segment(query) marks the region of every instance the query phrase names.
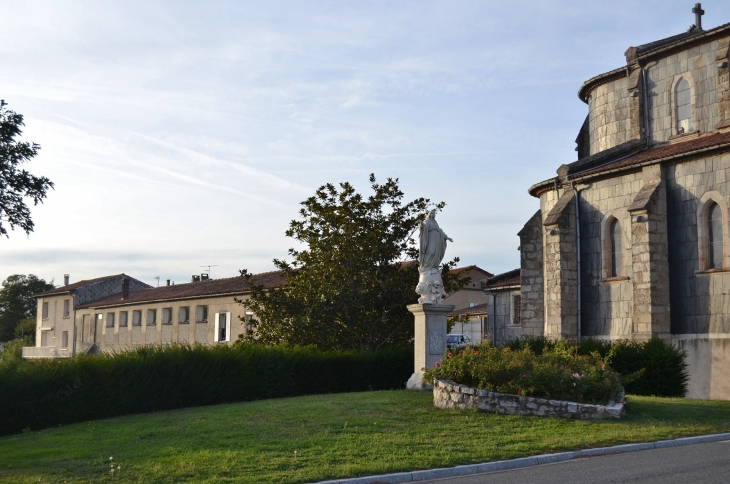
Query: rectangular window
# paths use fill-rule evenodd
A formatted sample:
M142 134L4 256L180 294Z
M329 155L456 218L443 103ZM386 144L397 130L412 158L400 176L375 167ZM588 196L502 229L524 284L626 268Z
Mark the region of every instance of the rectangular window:
M473 307L477 306L477 303L475 302L470 302L469 305L470 308Z
M42 318L43 320L47 320L49 316L49 304L48 302L44 302L42 306Z
M63 331L62 334L62 344L61 348L63 349L67 349L68 347L68 331Z
M208 318L208 306L197 306L196 309L196 322L207 322Z
M517 325L521 324L521 296L513 296L513 317L512 324Z
M215 323L215 341L220 342L225 342L230 341L230 312L226 312L224 313L216 313L214 321Z
M119 326L122 327L127 327L128 323L128 312L126 311L121 311L120 313Z
M86 315L82 315L81 337L82 344L83 342L84 344L87 340L87 336L86 336L88 328L89 322L89 315L84 314Z
M148 309L147 312L146 324L149 326L150 325L155 325L156 323L156 309Z
M190 308L188 307L180 307L179 310L179 323L187 323L189 322L190 312Z
M70 300L66 299L68 300L64 300L63 309L63 318L69 318L70 316Z
M134 310L133 313L133 325L136 326L141 326L142 313L141 310Z
M115 313L107 313L107 317L106 324L107 327L114 327Z
M172 324L172 308L163 308L162 311L162 324Z

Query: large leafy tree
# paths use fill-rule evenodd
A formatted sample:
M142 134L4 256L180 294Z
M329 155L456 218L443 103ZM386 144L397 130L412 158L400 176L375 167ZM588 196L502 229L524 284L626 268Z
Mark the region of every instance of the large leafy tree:
M13 338L17 325L27 318L34 318L36 314L36 301L33 294L52 289L54 285L34 275L11 275L3 282L0 291L0 341L7 341Z
M26 197L32 201L35 206L46 197L48 189L55 186L48 178L35 176L19 166L29 161L38 154L40 147L37 143L16 141L16 137L22 134L20 127L24 125L23 116L7 109L4 101L0 99L0 235L8 236L8 227L13 231L17 225L28 234L33 231L34 225L30 215L30 210L25 201Z
M247 322L249 329L244 337L266 344L312 344L324 349L375 349L390 345L407 344L413 336L413 318L405 306L417 302L418 296L415 292L418 276L418 266L414 261L418 254L414 233L430 208L442 209L445 203L433 204L423 197L404 204L397 178L380 185L372 174L370 182L373 194L363 198L349 183L321 186L313 196L302 202L299 219L291 222L286 234L303 245L302 249L290 249L291 262L275 259L274 264L287 282L272 291L254 283L246 269L240 272L248 278L252 288L250 299L241 302L257 319ZM459 261L455 259L443 265L444 282L447 292L452 292L466 282L465 276L449 274L449 270Z

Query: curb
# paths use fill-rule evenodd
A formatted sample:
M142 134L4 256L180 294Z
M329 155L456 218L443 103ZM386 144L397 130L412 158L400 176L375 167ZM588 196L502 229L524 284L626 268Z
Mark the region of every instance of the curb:
M689 437L646 443L627 444L608 447L588 449L499 461L444 468L387 474L345 479L322 481L316 484L371 484L375 482L391 484L423 481L433 479L470 475L527 467L570 460L579 457L588 457L681 446L730 440L730 433L723 433L701 436Z

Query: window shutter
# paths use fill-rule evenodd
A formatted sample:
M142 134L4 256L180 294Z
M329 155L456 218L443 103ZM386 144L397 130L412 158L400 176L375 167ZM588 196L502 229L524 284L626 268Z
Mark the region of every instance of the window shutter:
M214 342L220 341L219 340L219 313L215 313L214 318Z
M231 327L231 313L227 311L226 316L226 342L230 342L232 328Z

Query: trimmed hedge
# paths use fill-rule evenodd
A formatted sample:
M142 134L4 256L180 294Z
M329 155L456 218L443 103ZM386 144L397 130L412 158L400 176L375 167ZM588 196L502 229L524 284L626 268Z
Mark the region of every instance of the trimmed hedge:
M403 388L413 370L413 348L395 347L377 351L324 352L312 347L265 346L250 344L239 344L232 346L171 345L142 347L128 352L74 357L70 359L22 361L0 365L0 435L15 433L28 428L35 430L52 426L128 414L151 412L178 408L301 395Z
M597 351L609 366L621 375L624 387L627 393L639 395L671 397L682 397L686 394L688 378L686 358L685 352L658 338L653 338L647 341L629 341L623 340L614 342L586 339L579 344L571 343L572 347L577 349L577 354L587 355ZM538 356L545 351L554 349L556 342L542 336L524 338L510 342L506 346L515 351L527 348Z

